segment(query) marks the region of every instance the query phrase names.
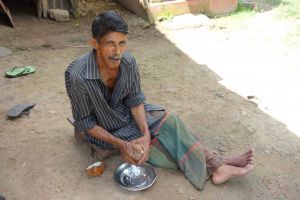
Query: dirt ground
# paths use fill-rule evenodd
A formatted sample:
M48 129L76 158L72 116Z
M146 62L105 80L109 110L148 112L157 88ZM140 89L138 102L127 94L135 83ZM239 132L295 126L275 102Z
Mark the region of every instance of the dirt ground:
M202 137L205 144L211 151L223 155L237 154L253 146L256 150L255 169L245 177L237 178L217 187L208 180L203 190L197 191L180 172L156 168L158 178L153 187L141 192L129 192L122 189L115 183L112 176L115 168L121 161L117 155L106 161L106 170L102 176L94 178L88 177L83 170L92 162L87 144L76 142L73 136L73 129L66 119L71 114L69 100L65 91L63 72L72 60L90 50L87 41L90 36L90 26L93 16L88 16L78 19L74 19L68 23L60 23L48 20L39 20L31 13L24 10L13 13L17 27L13 29L0 23L0 46L11 49L13 54L0 58L1 74L15 66L32 65L36 67L36 73L15 79L0 78L0 159L0 194L9 200L20 199L72 199L76 200L87 199L190 199L226 199L230 200L267 199L300 199L300 138L288 128L287 123L271 115L273 109L269 113L244 97L248 95L254 95L262 99L269 105L272 94L264 96L265 91L273 90L268 79L248 80L246 74L257 73L271 76L274 83L280 83L284 74L270 63L266 63L263 57L255 57L267 51L277 52L264 58L276 61L276 55L287 55L293 57L300 48L288 49L270 45L275 42L271 39L267 40L262 36L265 30L261 27L270 27L270 21L266 21L264 25L259 15L257 21L249 21L233 26L224 19L216 19L201 27L185 27L168 29L164 26L142 28L146 23L134 15L115 5L107 3L96 12L102 9L117 9L129 23L130 31L129 51L136 57L140 70L143 89L147 97L147 102L163 105L166 109L178 113L193 131ZM38 104L28 114L14 120L7 119L6 113L9 108L21 102L34 102ZM286 114L299 113L299 106L290 108L299 93L294 90L295 96L287 96L283 93L288 89L289 85L282 85L277 92L282 93L285 98L281 99L288 110L283 110ZM293 82L299 73L299 66L288 65L286 69L290 71L292 88L296 89L297 84ZM241 86L246 84L249 80L253 86L239 93ZM231 55L241 56L248 55L242 59L237 59ZM241 41L248 42L248 46L242 47ZM273 34L277 35L276 29L271 29ZM250 70L240 70L241 63L244 68ZM292 98L291 103L283 100ZM271 108L277 108L277 103ZM245 23L252 24L246 27Z

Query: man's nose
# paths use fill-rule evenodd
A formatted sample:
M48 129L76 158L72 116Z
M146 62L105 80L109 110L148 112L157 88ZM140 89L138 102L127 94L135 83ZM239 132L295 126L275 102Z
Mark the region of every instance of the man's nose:
M116 45L115 49L115 53L116 55L120 55L122 52L121 47L118 45Z

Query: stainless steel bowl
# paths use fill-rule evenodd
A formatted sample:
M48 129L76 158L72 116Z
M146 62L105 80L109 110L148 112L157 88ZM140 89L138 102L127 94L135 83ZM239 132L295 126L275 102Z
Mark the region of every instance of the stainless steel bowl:
M114 178L115 180L123 189L131 191L138 191L146 189L153 185L156 179L157 178L153 167L147 164L137 165L139 166L132 165L128 163L123 163L115 170L114 174Z

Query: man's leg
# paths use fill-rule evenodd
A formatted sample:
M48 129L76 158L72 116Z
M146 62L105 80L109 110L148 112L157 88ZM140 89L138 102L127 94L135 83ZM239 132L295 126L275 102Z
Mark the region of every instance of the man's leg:
M216 156L210 153L210 152L203 148L206 162L207 171L211 174L215 171L221 166L224 164L221 159L220 159Z
M214 184L219 184L223 183L232 178L245 175L246 174L253 169L254 166L251 163L254 155L254 151L255 150L251 149L250 150L243 154L239 156L228 158L221 158L221 159L205 150L204 149L204 153L206 161L207 170L211 173L212 177L212 180Z
M205 149L204 148L204 152L206 160L207 168L209 172L213 172L214 171L223 164L229 165L237 167L244 167L248 165L248 164L252 164L253 159L254 155L254 149L252 148L243 154L238 156L228 157L218 157L212 154L208 151Z
M179 117L174 114L170 114L169 116L165 117L158 129L157 134L154 136L160 144L166 151L170 155L166 157L171 157L181 171L185 174L188 179L196 188L200 189L206 178L205 173L206 169L211 173L213 182L217 184L223 183L231 178L244 175L254 168L251 164L253 157L253 149L240 156L231 158L221 159L211 154L201 146L201 141L196 139L192 134L185 126L179 118ZM150 154L150 159L156 161L157 156L153 157ZM161 164L158 161L156 165ZM163 160L169 160L168 158Z
M254 149L252 148L243 154L239 156L231 157L227 157L221 158L224 163L230 165L237 167L244 167L248 165L248 164L252 164L253 159L254 155Z
M237 167L225 164L218 168L213 172L212 173L212 180L214 184L221 184L233 178L245 175L249 172L254 168L254 165L250 164L249 164L244 167Z

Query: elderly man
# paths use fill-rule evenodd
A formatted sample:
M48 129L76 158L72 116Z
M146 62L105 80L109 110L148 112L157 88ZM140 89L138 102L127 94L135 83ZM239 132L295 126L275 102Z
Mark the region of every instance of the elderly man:
M212 175L212 181L216 184L220 184L234 177L245 175L253 169L252 161L254 153L252 149L240 156L229 158L218 158L211 154L202 147L200 140L193 135L176 115L165 111L161 106L146 104L144 95L140 85L140 78L136 61L132 55L126 51L128 27L124 20L115 12L110 11L102 13L94 19L92 26L92 33L93 37L90 41L93 50L72 62L67 69L65 73L66 89L71 102L76 129L85 133L85 139L91 143L105 149L119 149L123 160L133 164L140 164L146 161L156 166L181 170L190 182L198 189L202 188L208 174Z

